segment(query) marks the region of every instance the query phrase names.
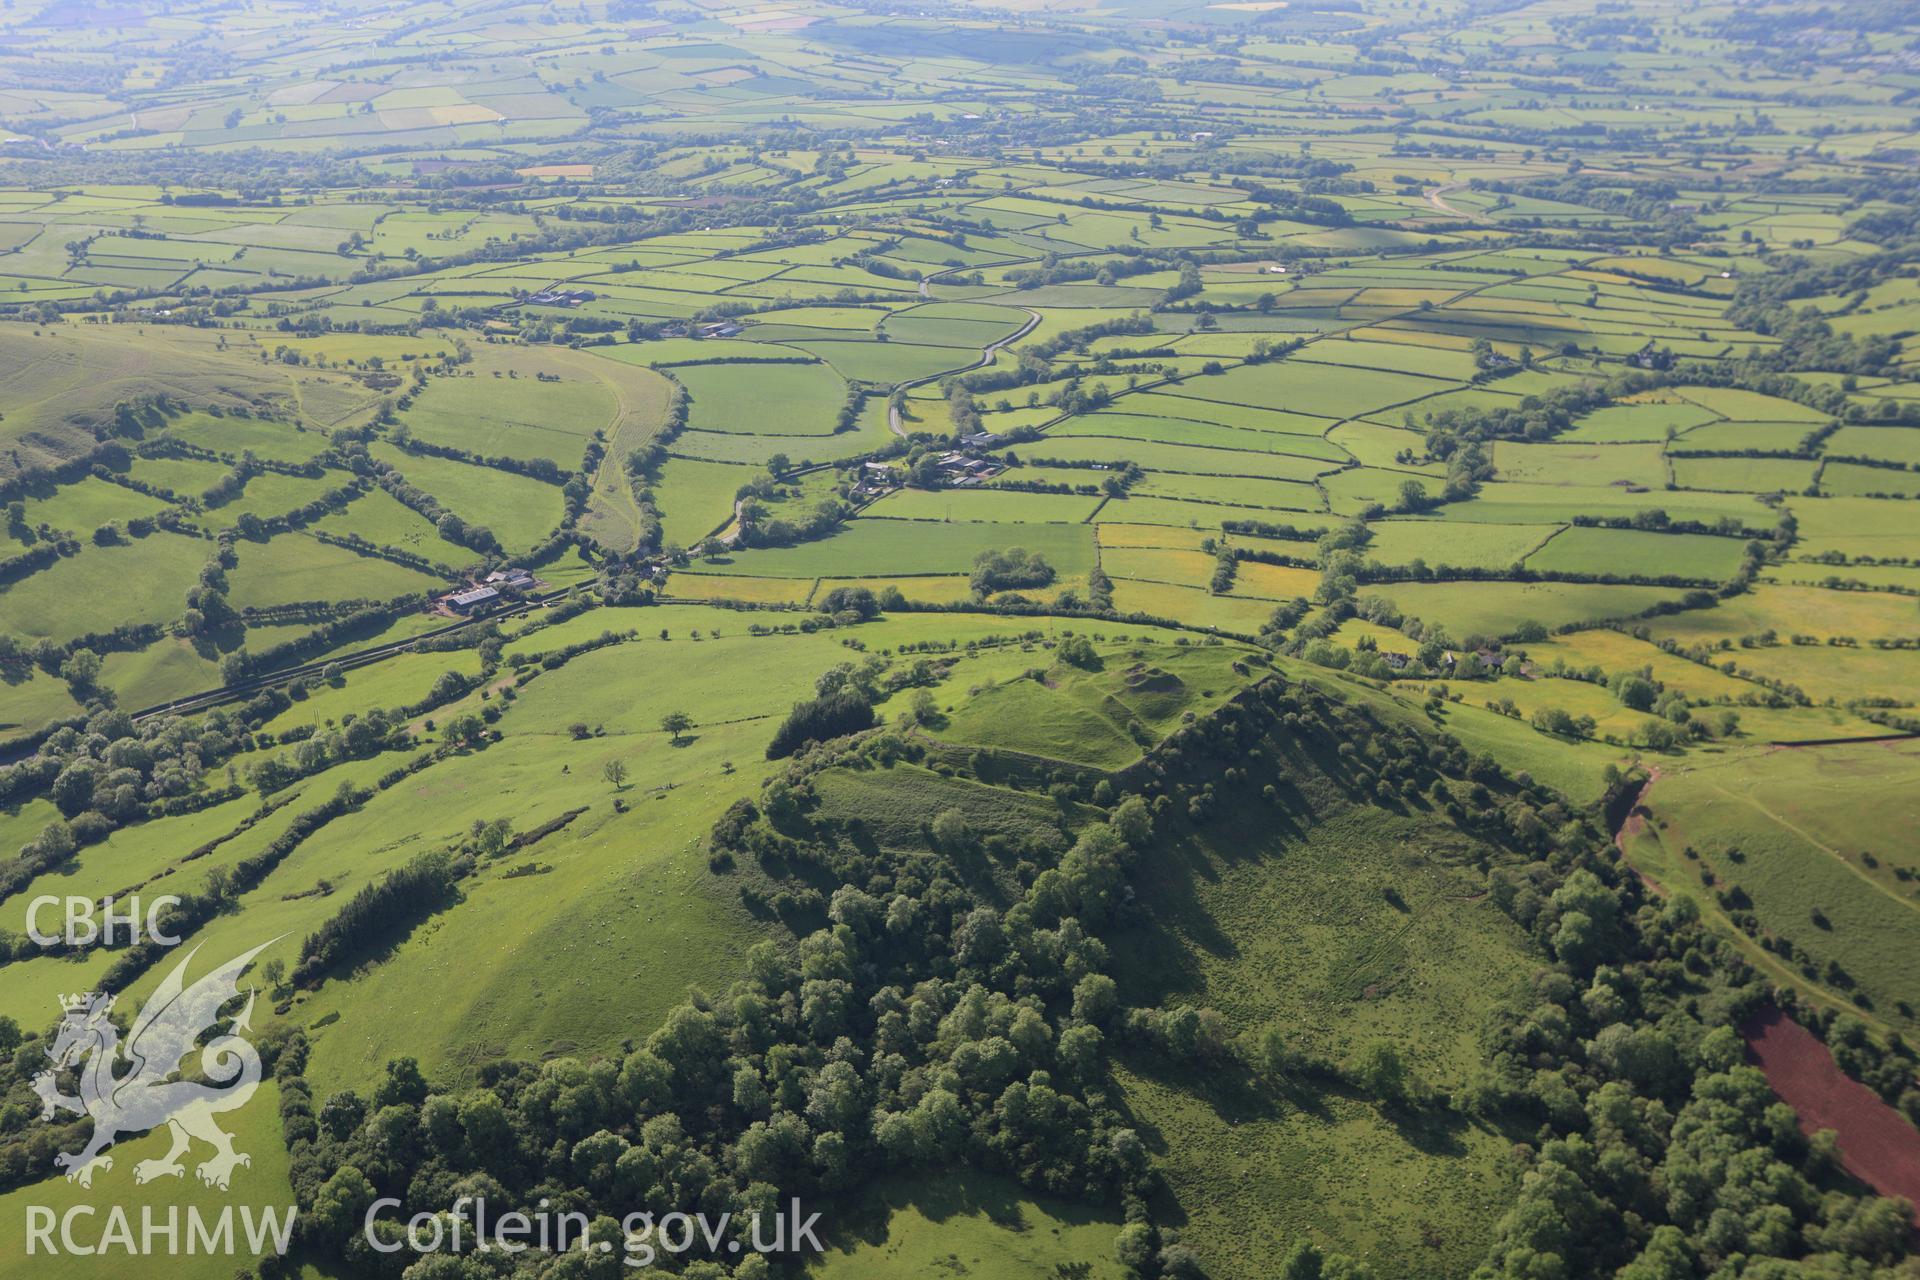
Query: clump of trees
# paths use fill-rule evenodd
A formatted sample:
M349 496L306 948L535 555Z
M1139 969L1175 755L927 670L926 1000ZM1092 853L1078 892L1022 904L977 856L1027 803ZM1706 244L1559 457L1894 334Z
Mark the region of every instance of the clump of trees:
M822 675L817 683L815 697L796 703L773 737L766 750L767 759L779 759L792 755L807 745L861 732L874 726L875 717L872 705L877 696L875 681L877 673L872 667L855 668L850 664L842 664Z
M473 868L471 859L457 859L439 851L418 857L387 876L364 887L344 907L304 941L292 979L298 987L317 987L326 977L351 968L370 953L399 941L417 924L452 903L458 895L457 881Z
M0 802L17 806L33 796L46 796L60 812L14 859L0 865L0 900L19 890L42 871L68 859L80 848L103 839L121 825L230 796L232 789L206 790L203 781L207 771L233 756L245 743L244 731L229 712L216 711L197 721L160 717L136 725L124 711L108 709L50 732L32 754L14 764L0 766ZM91 679L98 666L82 663L68 677ZM72 656L62 656L62 664L74 664Z
M825 593L818 606L820 612L839 617L845 616L854 621L869 620L879 615L883 607L881 599L871 589L864 587L840 587ZM898 588L888 588L895 597L899 596Z
M1032 589L1050 585L1055 579L1055 570L1039 552L1017 547L984 551L975 558L970 580L973 591L982 596L998 591Z

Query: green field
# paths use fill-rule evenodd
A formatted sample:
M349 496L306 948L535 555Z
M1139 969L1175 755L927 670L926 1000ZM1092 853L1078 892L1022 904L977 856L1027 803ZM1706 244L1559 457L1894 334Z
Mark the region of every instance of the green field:
M657 502L662 524L662 541L690 547L731 522L736 491L754 475L750 466L710 462L687 458L670 458L660 469L659 488L664 492Z
M357 534L375 545L395 548L451 564L462 564L472 553L442 538L431 522L384 491L376 489L361 495L345 510L328 515L311 526L315 531L341 537Z
M482 455L549 459L569 470L578 463L587 436L611 424L616 404L610 386L589 375L583 375L577 365L563 366L556 383L538 378L552 362L526 350L482 348L486 355L461 377L430 380L425 391L401 420L417 439Z
M94 477L88 478L43 497L30 499L24 504L26 519L30 525L46 524L87 534L103 525L143 516L150 517L165 509L169 504L148 494L128 489Z
M1551 629L1568 625L1633 617L1660 603L1679 599L1679 591L1640 586L1558 583L1463 582L1447 584L1412 583L1383 586L1375 590L1406 613L1445 628L1450 635L1498 637L1514 633L1523 623L1534 622Z
M976 746L1000 746L1094 767L1116 767L1139 755L1141 732L1150 740L1167 731L1187 709L1204 709L1225 693L1231 650L1205 650L1189 653L1148 651L1126 663L1111 661L1106 670L1086 674L1055 668L1047 681L1013 680L979 691L941 733L942 740Z
M1244 636L1255 635L1270 617L1273 605L1269 599L1249 599L1211 594L1197 587L1162 582L1142 581L1120 578L1115 581L1114 597L1116 608L1125 613L1143 613L1155 618L1179 620L1198 629Z
M184 611L186 592L196 583L207 546L175 535L159 533L121 545L89 548L9 587L2 596L10 630L22 636L68 640L88 633L108 631L131 617L174 618Z
M0 1279L609 1277L643 1269L635 1256L375 1253L360 1229L369 1203L444 1215L457 1200L661 1222L794 1202L820 1215L823 1257L759 1259L725 1235L650 1265L690 1280L1735 1280L1912 1280L1920 1139L1920 859L1911 848L1920 757L1920 132L1913 6L1128 1L914 6L791 2L425 5L250 0L248 5L29 4L0 19L0 1211ZM291 1257L26 1249L34 1207L208 1207L294 1203L303 1223ZM262 1091L221 1122L247 1156L226 1192L135 1171L160 1153L158 1071L174 1099L218 1081L225 1035L259 1052ZM175 944L44 943L26 932L30 903L168 896ZM257 947L247 1006L165 985ZM128 1123L88 1188L55 1165L126 1105ZM117 1075L108 1062L73 995L112 993Z
M792 577L814 577L835 574L866 577L896 573L917 575L967 572L980 551L1018 546L1041 554L1064 581L1081 577L1093 567L1093 532L1090 526L1075 524L1027 525L868 518L851 522L844 531L821 543L756 551L701 561L702 572Z
M672 376L686 388L693 404L689 425L699 429L750 435L815 436L831 434L834 416L845 396L844 383L824 364L735 365L717 364L675 367Z
M1500 478L1507 481L1580 486L1636 485L1649 488L1664 485L1666 474L1660 446L1618 443L1596 445L1501 443L1495 449L1495 464ZM1707 485L1688 485L1703 488L1715 487Z
M1675 482L1688 489L1707 491L1767 493L1772 492L1796 492L1812 484L1818 464L1810 460L1684 457L1672 459Z
M1653 577L1670 576L1716 581L1729 577L1742 561L1743 544L1736 539L1684 534L1666 534L1608 528L1574 527L1561 531L1525 559L1526 566L1537 571Z
M906 489L874 506L872 516L898 521L936 521L953 524L978 522L1043 525L1083 523L1089 519L1100 504L1100 498L1076 495L990 491L984 490L954 492Z
M467 523L490 528L508 551L522 551L540 541L558 524L562 503L559 489L544 482L508 471L431 456L407 454L382 449L375 452L411 482L427 490Z
M947 1183L924 1182L892 1187L861 1208L861 1218L842 1240L834 1240L814 1273L828 1280L878 1280L903 1274L925 1274L961 1268L986 1280L1011 1280L1049 1271L1063 1258L1083 1259L1088 1280L1116 1280L1124 1274L1108 1256L1117 1223L1075 1206L1048 1201L1034 1202L1012 1187L982 1178Z
M1459 1012L1486 1006L1519 979L1510 969L1519 939L1452 888L1453 871L1411 853L1418 828L1384 829L1375 816L1324 814L1310 837L1297 842L1260 831L1264 814L1237 814L1151 875L1152 927L1128 932L1128 980L1180 1003L1217 1006L1237 1030L1292 1025L1318 1050L1339 1055L1355 1039L1381 1035L1408 1044L1422 1074L1444 1088L1464 1085L1478 1054L1472 1023ZM1449 1257L1474 1257L1486 1224L1510 1193L1496 1135L1464 1128L1438 1144L1434 1135L1387 1122L1369 1106L1333 1097L1309 1111L1284 1105L1247 1110L1232 1081L1163 1074L1145 1065L1123 1079L1130 1105L1165 1139L1175 1197L1223 1243L1208 1259L1226 1275L1261 1274L1260 1241L1312 1233L1383 1267L1446 1271ZM1236 1214L1257 1225L1247 1232L1226 1227ZM1334 1155L1346 1150L1367 1153L1360 1165ZM1259 1187L1285 1187L1285 1195L1262 1196ZM1336 1212L1335 1205L1366 1206L1369 1212Z
M440 580L396 564L359 555L300 535L288 535L241 549L239 566L232 572L233 600L240 607L267 607L311 600L350 599L384 600L411 592L425 592L438 585Z
M1417 560L1434 567L1506 569L1527 561L1532 553L1572 531L1557 525L1458 524L1446 526L1430 520L1393 520L1370 525L1373 535L1365 550L1366 555L1388 565L1407 565Z

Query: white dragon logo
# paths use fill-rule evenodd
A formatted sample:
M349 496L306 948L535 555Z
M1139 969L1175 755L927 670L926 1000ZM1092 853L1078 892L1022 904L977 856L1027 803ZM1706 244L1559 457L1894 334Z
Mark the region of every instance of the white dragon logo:
M236 1166L250 1166L250 1157L234 1150L232 1138L215 1123L215 1115L243 1106L256 1091L263 1069L254 1047L237 1033L247 1031L254 991L225 1032L200 1045L199 1038L220 1020L220 1008L241 995L237 980L269 940L187 986L183 974L198 948L188 951L139 1011L124 1048L109 1015L117 997L92 993L61 998L64 1018L48 1054L55 1066L33 1080L45 1121L64 1109L93 1119L93 1137L79 1153L57 1153L54 1163L72 1181L89 1188L96 1170L111 1170L114 1161L103 1152L121 1136L141 1134L168 1125L172 1146L163 1158L141 1161L133 1167L136 1184L184 1173L180 1160L195 1138L214 1147L215 1154L195 1171L205 1184L226 1191ZM183 1058L197 1050L203 1073L214 1085L175 1078ZM79 1071L79 1097L60 1093L56 1072L69 1067Z

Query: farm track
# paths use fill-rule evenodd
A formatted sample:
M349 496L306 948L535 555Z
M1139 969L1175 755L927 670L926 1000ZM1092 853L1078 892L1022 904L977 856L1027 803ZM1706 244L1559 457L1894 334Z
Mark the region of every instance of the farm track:
M630 389L621 381L588 364L583 367L606 387L615 398L616 414L608 426L605 451L595 474L589 504L589 514L598 505L606 517L625 525L630 536L623 552L631 550L638 545L640 534L644 526L644 516L624 473L624 458L629 450L621 440L622 433L642 409L630 395ZM603 505L594 502L604 494L608 499Z
M1920 902L1890 894L1883 885L1851 862L1838 850L1827 844L1752 797L1731 791L1710 780L1706 783L1713 791L1733 802L1745 805L1757 811L1777 825L1793 834L1811 847L1820 851L1842 868L1871 888L1876 895L1883 897L1910 911L1920 913Z
M1774 954L1755 943L1734 923L1712 894L1695 897L1701 911L1754 968L1766 974L1782 989L1792 990L1815 1005L1858 1018L1882 1038L1897 1033L1876 1011L1861 1007L1841 993L1809 981ZM1652 840L1665 856L1674 857L1676 874L1679 867L1677 848L1685 843L1684 834L1662 835L1664 823L1649 805L1649 798L1666 773L1656 767L1638 790L1613 831L1613 841L1624 865L1662 899L1682 887L1677 883L1661 883L1629 853L1632 842L1643 836ZM1906 740L1918 735L1897 735L1891 738L1836 740L1790 748L1777 744L1758 744L1766 749L1817 749L1826 746L1856 746L1863 742ZM1732 767L1737 760L1729 759L1687 769L1694 773ZM1714 790L1735 800L1740 798L1709 782ZM1875 893L1885 893L1875 885Z

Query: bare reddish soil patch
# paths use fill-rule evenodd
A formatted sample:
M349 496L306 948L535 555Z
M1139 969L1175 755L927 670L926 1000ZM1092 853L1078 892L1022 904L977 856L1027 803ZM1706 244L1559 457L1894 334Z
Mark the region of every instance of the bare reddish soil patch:
M1742 1029L1750 1056L1778 1096L1794 1108L1804 1133L1830 1128L1837 1136L1841 1162L1847 1171L1883 1196L1901 1196L1920 1206L1920 1132L1869 1088L1842 1073L1825 1045L1805 1028L1773 1007L1753 1016ZM1919 1208L1914 1219L1920 1225Z
M1650 892L1661 898L1667 897L1667 891L1658 881L1626 857L1629 843L1644 832L1651 818L1651 812L1647 807L1647 798L1661 775L1657 768L1650 770L1648 777L1636 793L1624 818L1615 832L1614 843L1627 865Z

